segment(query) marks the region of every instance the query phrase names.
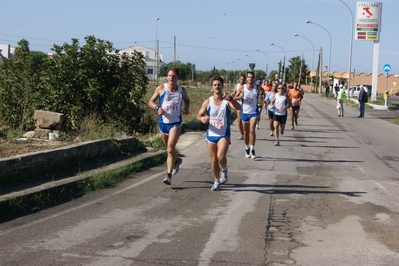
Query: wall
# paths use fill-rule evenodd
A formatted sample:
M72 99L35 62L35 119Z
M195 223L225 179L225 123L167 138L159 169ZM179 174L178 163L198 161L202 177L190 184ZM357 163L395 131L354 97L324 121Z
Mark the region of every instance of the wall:
M399 91L399 75L396 75L392 74L388 75L388 79L386 78L386 74L379 74L378 76L377 87L377 93L382 95L385 91L386 86L390 95L394 94ZM372 85L372 73L368 74L362 73L355 74L355 76L352 72L351 81L351 86L363 84L364 85ZM345 84L346 82L348 77L347 72L340 73L338 72L334 72L330 74L335 78L339 80L342 80ZM396 82L396 86L394 86L393 82ZM325 74L323 71L323 75Z

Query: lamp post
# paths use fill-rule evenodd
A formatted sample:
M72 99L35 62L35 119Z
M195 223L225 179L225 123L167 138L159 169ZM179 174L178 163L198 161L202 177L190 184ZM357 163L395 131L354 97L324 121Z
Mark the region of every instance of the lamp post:
M315 71L313 70L314 64L314 46L312 42L307 38L301 35L295 33L294 36L296 37L300 37L305 39L310 42L310 43L312 46L312 71ZM311 82L313 85L313 79L311 74Z
M235 64L239 67L237 68L240 68L240 66L237 62L233 61L230 63Z
M236 60L244 62L246 66L247 65L248 66L248 64L243 60L239 58ZM248 69L248 67L246 68Z
M352 52L353 40L353 36L354 24L353 26L354 21L353 14L351 10L347 4L344 1L340 0L338 0L346 6L350 13L351 17L351 29L350 34L351 34L350 38L349 61L348 80L347 82L348 88L347 86L349 93L351 93L350 90L351 73L352 61ZM348 99L349 101L349 96Z
M256 59L254 57L250 56L247 54L244 55L247 57L248 57L252 58L255 62L255 66L256 68L256 63L257 63ZM254 69L255 69L255 68L254 67Z
M331 55L332 39L330 34L328 30L324 27L316 23L312 22L308 20L304 21L308 24L311 23L309 24L314 24L324 29L328 34L330 39L329 52L329 56L328 69L328 73L327 80L328 84L330 84L329 80L330 76L330 71Z
M267 78L268 69L268 65L270 62L269 57L265 52L258 49L255 51L260 52L266 55L267 59L268 59L268 63L266 63L266 76Z
M154 69L155 67L154 76L154 80L155 82L155 77L159 78L158 77L157 73L158 71L158 41L157 37L158 31L158 25L159 17L157 17L156 20L156 27L155 44L155 49L154 54L155 52L154 59Z
M274 43L271 43L272 46L276 46L283 50L284 54L283 70L283 81L286 82L286 73L285 69L286 57L286 51L280 46Z
M256 80L256 70L255 70L257 62L255 58L251 56L250 56L247 54L244 55L251 58L255 61L254 67L252 70L251 65L252 64L249 64L250 70L253 71L254 71L255 77Z

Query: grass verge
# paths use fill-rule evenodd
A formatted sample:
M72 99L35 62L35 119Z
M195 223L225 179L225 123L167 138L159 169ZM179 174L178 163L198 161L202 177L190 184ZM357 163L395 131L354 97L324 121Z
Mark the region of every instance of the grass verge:
M2 203L0 217L4 219L7 219L29 214L81 197L97 190L111 187L125 179L134 177L134 174L158 165L164 164L166 157L166 153L161 153L161 154L141 160L135 163L112 170L96 174L69 184L53 188L29 195L11 199Z

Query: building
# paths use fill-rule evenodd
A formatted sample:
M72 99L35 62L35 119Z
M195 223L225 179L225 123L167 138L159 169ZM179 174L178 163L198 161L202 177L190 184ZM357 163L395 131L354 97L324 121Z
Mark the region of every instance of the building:
M120 53L125 53L129 54L134 52L135 51L142 53L145 59L146 65L146 70L145 68L146 73L149 78L157 79L160 72L165 63L164 62L163 54L159 53L155 53L157 52L153 49L150 49L144 46L140 45L133 45L135 46L130 46L126 48L119 50Z
M0 64L4 62L6 60L12 58L14 54L15 48L10 46L9 44L0 44Z
M377 94L381 95L387 90L390 95L394 95L399 93L399 75L391 74L388 75L381 73L377 77ZM350 88L356 85L372 85L372 73L368 74L362 73L364 72L358 73L351 72ZM331 85L340 84L347 86L348 76L348 72L341 72L334 71L330 73L330 80L333 79L333 81L330 81ZM310 70L307 74L309 78L311 74L315 79L318 75L318 70ZM327 77L328 73L327 71L322 72L322 77ZM322 85L322 92L324 88Z

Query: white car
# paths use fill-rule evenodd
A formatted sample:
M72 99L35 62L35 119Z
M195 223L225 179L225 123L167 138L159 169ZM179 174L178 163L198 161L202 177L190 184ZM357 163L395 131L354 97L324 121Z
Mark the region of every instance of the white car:
M351 87L351 91L353 91L353 96L358 96L360 92L360 85L356 85L353 87ZM372 94L371 93L371 86L369 85L363 85L363 87L368 95Z

